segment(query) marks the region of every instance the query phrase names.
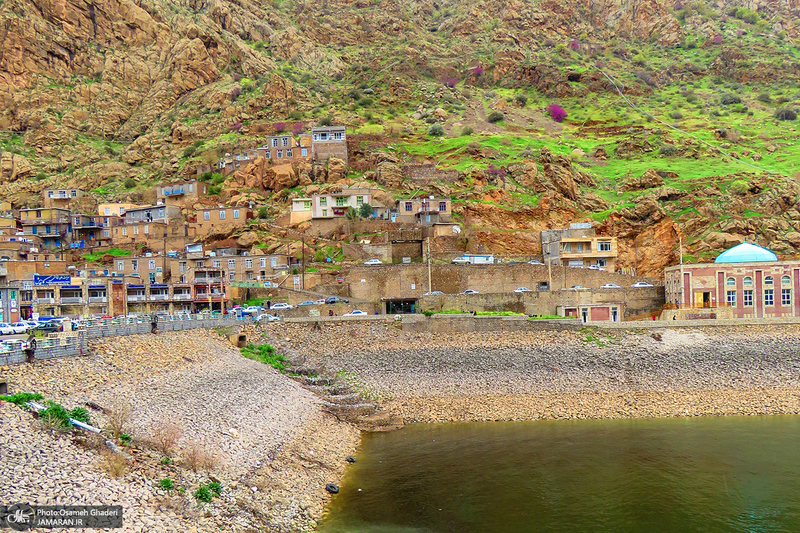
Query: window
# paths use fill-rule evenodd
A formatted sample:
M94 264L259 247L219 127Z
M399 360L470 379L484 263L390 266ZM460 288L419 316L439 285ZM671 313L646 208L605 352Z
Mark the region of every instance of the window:
M307 148L301 148L301 156L303 157L307 157L308 153Z
M744 290L744 294L743 298L744 306L752 306L753 304L753 291L751 290Z
M347 205L347 198L345 197L337 197L336 200L336 206L341 207L342 207Z
M789 276L783 276L781 279L781 284L784 285L791 285L791 280Z
M221 268L221 260L213 260L212 263L213 268Z
M245 260L245 267L247 268L251 268L253 267L253 263L252 259L249 259L249 258Z
M139 227L140 226L136 225L133 227L134 233L134 235L138 235L139 233Z
M743 279L743 283L744 287L752 287L753 283L753 282L752 278L748 276Z
M343 135L342 132L334 132L333 134L333 138L336 140L341 140Z
M287 149L286 152L286 157L288 158L292 158L293 156L293 150L291 149Z
M288 137L284 137L282 140L282 146L285 147L289 146L289 141Z
M610 252L611 250L611 242L609 241L602 241L598 242L598 251L605 251Z
M204 262L202 260L198 260L196 261L195 262L195 268L201 268L204 266Z
M235 269L236 265L236 260L234 259L229 259L228 262L228 268L231 269Z
M145 224L147 225L144 225L144 233L145 235L149 234L149 225Z
M320 206L322 207L326 207L327 205L327 197L321 197L320 200Z
M764 297L765 305L769 306L773 306L774 304L774 289L765 289L764 292Z
M736 307L736 291L734 290L730 290L725 294L727 294L727 298L726 300L728 305L732 307Z
M726 286L730 287L734 287L736 286L736 282L735 278L731 277L728 277L726 281Z
M240 212L238 209L234 209L233 212L233 218L236 219L240 218Z
M363 205L364 201L363 196L357 196L356 202L357 206L359 206Z
M148 264L149 270L155 270L156 266L156 261L152 259L148 261Z
M319 140L322 141L327 141L328 139L328 133L320 133L319 136Z
M117 261L117 270L120 271L124 271L125 267L124 266L124 261Z
M277 138L273 138L272 141L272 147L278 147L278 140Z
M304 207L304 210L310 210L311 208L311 201L304 201L303 203Z
M72 190L71 193L71 197L75 198L77 195L76 190Z
M38 230L39 229L35 226L32 226L31 231L32 234L35 235L37 234Z
M210 211L204 211L203 214L203 219L207 221L210 220Z
M226 211L224 210L220 210L219 213L219 218L220 220L224 220L226 217Z
M444 212L447 211L447 203L443 201L439 202L439 210L440 212Z
M137 271L138 269L138 260L132 260L131 263L131 268L133 271Z
M185 272L186 270L187 265L186 262L181 261L183 262L179 262L179 271L181 272Z
M566 252L570 252L572 251L572 247L571 243L566 243L564 246L564 251Z
M412 203L413 202L405 202L405 211L407 212L411 212L413 208Z
M576 246L576 252L582 252L583 250L583 244L581 243L577 243Z
M109 207L105 207L104 210L104 215L110 215L111 213L111 211Z
M600 258L602 259L597 259L596 264L599 267L605 267L607 266L607 262L606 259L604 259Z
M122 234L123 236L127 236L127 227L123 227L122 230Z
M283 150L279 150L281 149L277 150L277 158L282 158L283 156Z
M277 257L271 257L270 260L270 265L272 269L276 268L277 264Z
M764 284L767 285L773 285L773 277L771 276L766 276L764 279Z
M234 271L230 271L229 274L229 280L231 281L235 281L235 273Z
M260 266L261 268L265 268L266 266L266 258L262 257L261 259L260 257Z
M327 209L323 209L322 211L322 215L323 217L327 217L328 216L328 212Z
M784 306L791 306L791 289L781 289L781 305Z

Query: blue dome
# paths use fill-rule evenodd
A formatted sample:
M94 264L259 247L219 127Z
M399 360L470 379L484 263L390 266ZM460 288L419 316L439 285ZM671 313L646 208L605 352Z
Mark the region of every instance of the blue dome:
M759 262L769 262L778 261L776 254L769 250L760 246L745 242L729 249L722 253L715 259L715 263L736 263Z

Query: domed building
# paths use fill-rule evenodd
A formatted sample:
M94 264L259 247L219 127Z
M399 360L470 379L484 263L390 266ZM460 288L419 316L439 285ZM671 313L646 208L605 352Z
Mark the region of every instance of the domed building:
M678 304L677 318L772 318L800 316L800 261L780 261L775 253L763 247L750 243L744 242L721 253L713 263L685 264L665 268L665 284L666 298L669 303Z

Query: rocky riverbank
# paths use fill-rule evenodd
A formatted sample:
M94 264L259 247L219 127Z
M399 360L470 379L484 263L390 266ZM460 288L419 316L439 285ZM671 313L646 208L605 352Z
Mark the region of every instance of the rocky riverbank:
M800 414L800 326L767 326L715 327L634 331L585 328L580 331L545 331L534 335L510 333L474 333L437 336L404 332L392 324L326 324L321 332L304 325L286 325L273 340L291 351L293 346L303 346L307 362L338 374L368 397L376 399L384 410L403 417L406 422L422 421L517 420L564 418L621 418L714 415Z
M0 452L0 492L17 502L118 504L124 507L125 531L299 531L313 528L328 496L323 486L338 479L343 472L347 455L353 453L360 437L357 430L321 410L319 399L273 368L245 358L223 338L211 331L197 331L108 339L93 345L86 356L0 368L0 381L7 381L11 392L37 392L69 409L91 405L106 410L89 409L93 424L105 428L112 425L115 411L127 410L124 432L131 435L131 443L121 448L127 458L117 462L98 439L50 429L13 404L0 402ZM209 503L198 504L193 492L212 481L219 482L223 490ZM160 450L159 439L172 432L168 454ZM165 491L158 483L169 477L175 490Z

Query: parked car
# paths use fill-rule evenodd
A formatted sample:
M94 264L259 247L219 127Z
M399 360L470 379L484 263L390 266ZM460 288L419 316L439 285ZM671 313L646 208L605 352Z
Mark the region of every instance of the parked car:
M525 287L519 287L512 292L516 292L515 293L534 292L532 290Z
M570 288L576 290L586 290L587 288L583 286L579 285L574 285Z
M22 321L21 321L10 324L12 328L14 328L16 333L24 333L31 329L32 329L28 324Z
M590 266L586 267L587 269L594 270L602 271L605 270L601 267L597 265L588 265Z
M345 303L349 303L349 300L345 299L346 298L341 298L334 296L332 297L328 297L325 301L326 304Z
M371 259L364 262L364 265L380 265L384 263L379 259Z
M316 302L308 300L306 301L304 301L297 304L298 308L300 306L302 306L316 305ZM324 304L324 301L323 302Z
M261 313L263 309L261 306L251 306L244 308L242 312L248 314L256 315Z
M636 288L644 288L653 287L653 284L648 283L643 281L639 281L631 285L631 287Z
M621 288L619 285L611 283L608 283L601 286L599 287L605 289L610 289Z
M432 291L430 292L426 292L422 295L425 296L441 295L445 294L441 291Z
M452 260L452 264L469 264L471 263L470 259L463 257L457 257Z
M292 309L293 307L291 304L279 302L280 303L275 303L271 305L271 309L274 310L279 310Z
M280 317L276 315L273 315L268 313L264 313L257 316L256 319L258 321L267 320L268 322L279 321L280 321Z
M18 339L4 339L0 341L0 351L25 350L28 348L28 342Z
M63 328L61 324L50 321L41 324L31 331L35 333L45 334L59 332L63 331Z
M322 298L321 298L314 301L314 305L323 305L326 303L326 299Z
M466 294L464 295L473 294L479 294L479 292L475 290L469 289L466 290L461 292L461 294Z
M25 321L21 321L25 323L29 326L29 329L32 329L39 325L39 323L35 321L31 320L23 320Z
M15 333L14 328L12 328L10 324L6 323L0 323L0 334L3 335L10 335Z
M367 315L367 313L363 311L356 309L348 313L343 314L342 316L346 317L355 316L363 316Z
M528 261L528 264L535 265L544 265L544 263L534 260L530 260L532 261Z

